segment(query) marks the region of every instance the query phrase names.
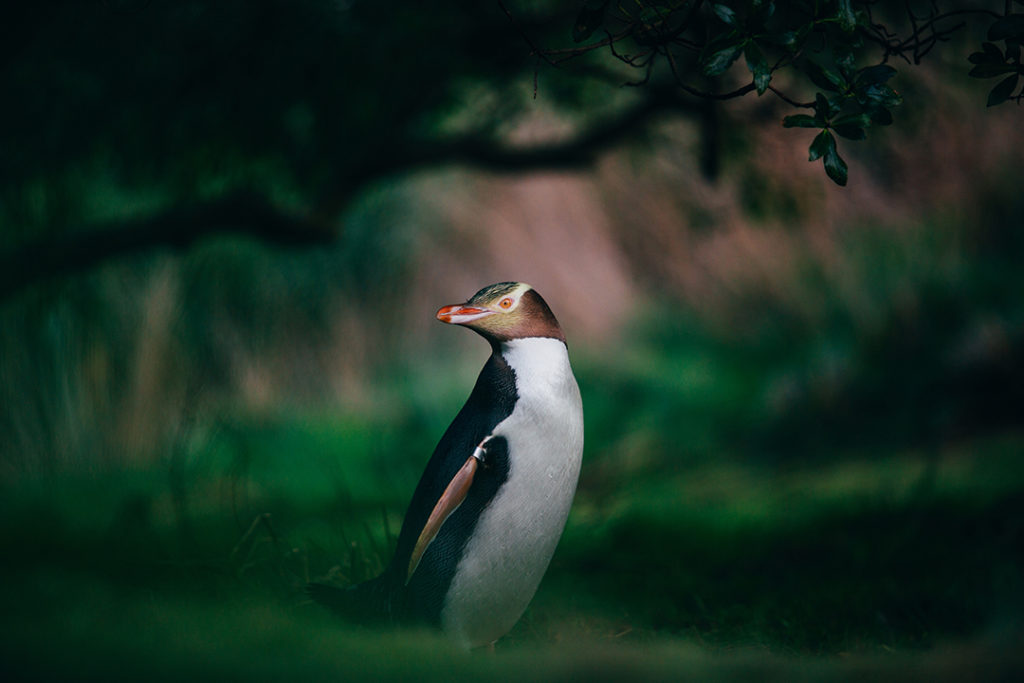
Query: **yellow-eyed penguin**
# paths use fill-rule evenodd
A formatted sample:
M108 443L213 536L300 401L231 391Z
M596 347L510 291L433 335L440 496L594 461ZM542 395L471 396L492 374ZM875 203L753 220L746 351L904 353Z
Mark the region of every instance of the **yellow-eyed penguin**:
M438 625L459 643L471 648L491 644L514 627L534 595L562 533L576 489L583 448L583 416L581 398L570 364L564 334L544 299L528 284L505 282L485 287L463 304L445 306L436 313L440 321L472 328L489 342L493 349L468 399L438 443L415 490L400 531L395 554L387 569L376 579L344 589L318 584L308 587L313 599L349 616Z

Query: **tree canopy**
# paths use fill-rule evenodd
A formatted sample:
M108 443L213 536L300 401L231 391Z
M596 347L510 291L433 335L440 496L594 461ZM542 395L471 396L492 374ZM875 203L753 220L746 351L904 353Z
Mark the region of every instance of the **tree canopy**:
M578 47L533 50L552 67L601 49L641 75L626 85L668 84L694 98L706 100L732 100L755 92L759 96L769 93L794 109L810 111L784 117L783 126L821 129L809 148L809 161L822 160L826 173L837 184L846 186L849 169L837 150L836 136L855 141L864 140L872 127L892 124L893 110L904 98L888 84L901 64L917 64L970 23L987 24L987 39L969 58L975 78L1002 78L988 94L987 106L1023 100L1021 46L1024 41L1024 14L1012 12L1012 3L962 3L940 8L941 3L889 3L847 0L776 3L769 0L726 2L671 0L611 4L608 0L585 0L571 34ZM732 69L742 56L743 68Z
M3 225L0 297L52 273L85 267L111 255L152 245L185 246L209 233L238 230L279 243L318 243L337 235L339 218L354 197L380 179L428 167L459 164L503 172L582 167L659 116L688 116L705 128L707 166L713 170L718 106L745 96L771 98L791 109L781 125L818 129L808 153L838 185L849 182L843 147L892 122L902 108L928 105L905 100L894 84L896 74L982 32L969 62L954 56L950 82L960 73L997 81L986 98L989 106L1022 101L1020 55L1024 32L1021 2L895 3L843 0L778 3L762 0L711 3L699 0L565 1L496 0L492 3L449 0L428 6L366 2L236 2L108 1L17 3L1 27L0 82L7 105L0 110L0 221ZM569 132L526 144L513 142L508 133L538 102L569 117Z

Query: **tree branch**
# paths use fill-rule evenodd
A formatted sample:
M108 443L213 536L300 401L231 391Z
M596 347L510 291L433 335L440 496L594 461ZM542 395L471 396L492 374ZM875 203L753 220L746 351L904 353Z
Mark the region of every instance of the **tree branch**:
M240 192L189 207L172 209L152 216L98 225L53 238L49 238L17 248L0 256L0 301L5 300L20 289L46 278L85 270L111 258L137 251L161 247L184 249L207 237L222 234L240 234L283 246L303 246L329 243L333 238L332 231L324 225L285 213L254 193Z
M514 146L501 143L487 135L473 134L446 139L410 143L404 140L400 147L393 145L375 151L334 184L332 190L319 202L315 214L328 219L337 215L355 193L370 182L395 174L430 167L459 164L497 173L519 173L542 170L566 170L583 168L591 164L604 152L640 130L655 117L669 111L697 113L699 108L691 101L681 97L675 89L651 87L645 90L645 99L611 118L596 124L567 139L524 146Z
M591 164L606 150L622 141L656 116L668 110L682 110L695 111L694 107L674 94L668 89L652 89L645 100L607 121L602 122L569 139L555 142L526 146L509 146L495 143L491 140L471 137L460 140L444 141L422 147L419 160L410 160L410 166L452 163L462 163L494 172L519 172L537 170L581 168Z
M151 216L97 225L23 246L0 256L0 302L31 284L50 277L81 271L115 257L152 248L184 249L207 237L223 234L238 234L282 246L308 246L326 244L337 238L330 225L351 197L366 184L386 176L430 166L462 164L495 172L513 173L541 170L582 168L594 162L601 153L640 129L660 112L694 108L669 90L651 89L646 99L623 112L568 139L529 146L509 146L480 135L390 147L359 164L337 186L329 201L320 205L313 219L287 214L257 194L245 191L185 208L174 208Z

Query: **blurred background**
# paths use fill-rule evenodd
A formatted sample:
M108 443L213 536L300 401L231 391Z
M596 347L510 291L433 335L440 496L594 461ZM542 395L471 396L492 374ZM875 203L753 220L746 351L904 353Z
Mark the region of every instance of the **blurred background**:
M528 38L553 47L568 45L577 2L444 2L431 8L355 1L269 3L114 1L13 3L0 31L0 483L0 539L3 549L0 669L17 678L122 676L355 674L405 678L429 663L437 675L515 675L540 665L555 678L585 674L727 677L754 670L771 677L1014 671L1019 666L1024 600L1024 197L1024 131L1017 106L984 108L986 85L967 78L964 64L982 36L966 29L921 66L903 66L892 84L905 98L893 125L842 147L851 182L839 188L806 159L813 131L780 127L790 108L771 96L656 106L598 53L557 70L531 55ZM373 633L338 624L302 596L305 581L369 579L387 563L409 497L433 446L467 395L489 349L476 335L435 323L435 310L504 279L530 282L547 298L566 332L586 411L586 450L579 491L565 536L536 600L493 659L465 658L429 634Z

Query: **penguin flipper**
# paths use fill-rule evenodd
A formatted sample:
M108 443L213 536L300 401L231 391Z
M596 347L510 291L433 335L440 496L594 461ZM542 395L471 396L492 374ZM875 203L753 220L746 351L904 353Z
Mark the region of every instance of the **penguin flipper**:
M430 514L413 548L406 573L406 585L412 577L424 553L450 515L461 505L469 491L479 465L483 457L482 442L454 476L438 500Z

